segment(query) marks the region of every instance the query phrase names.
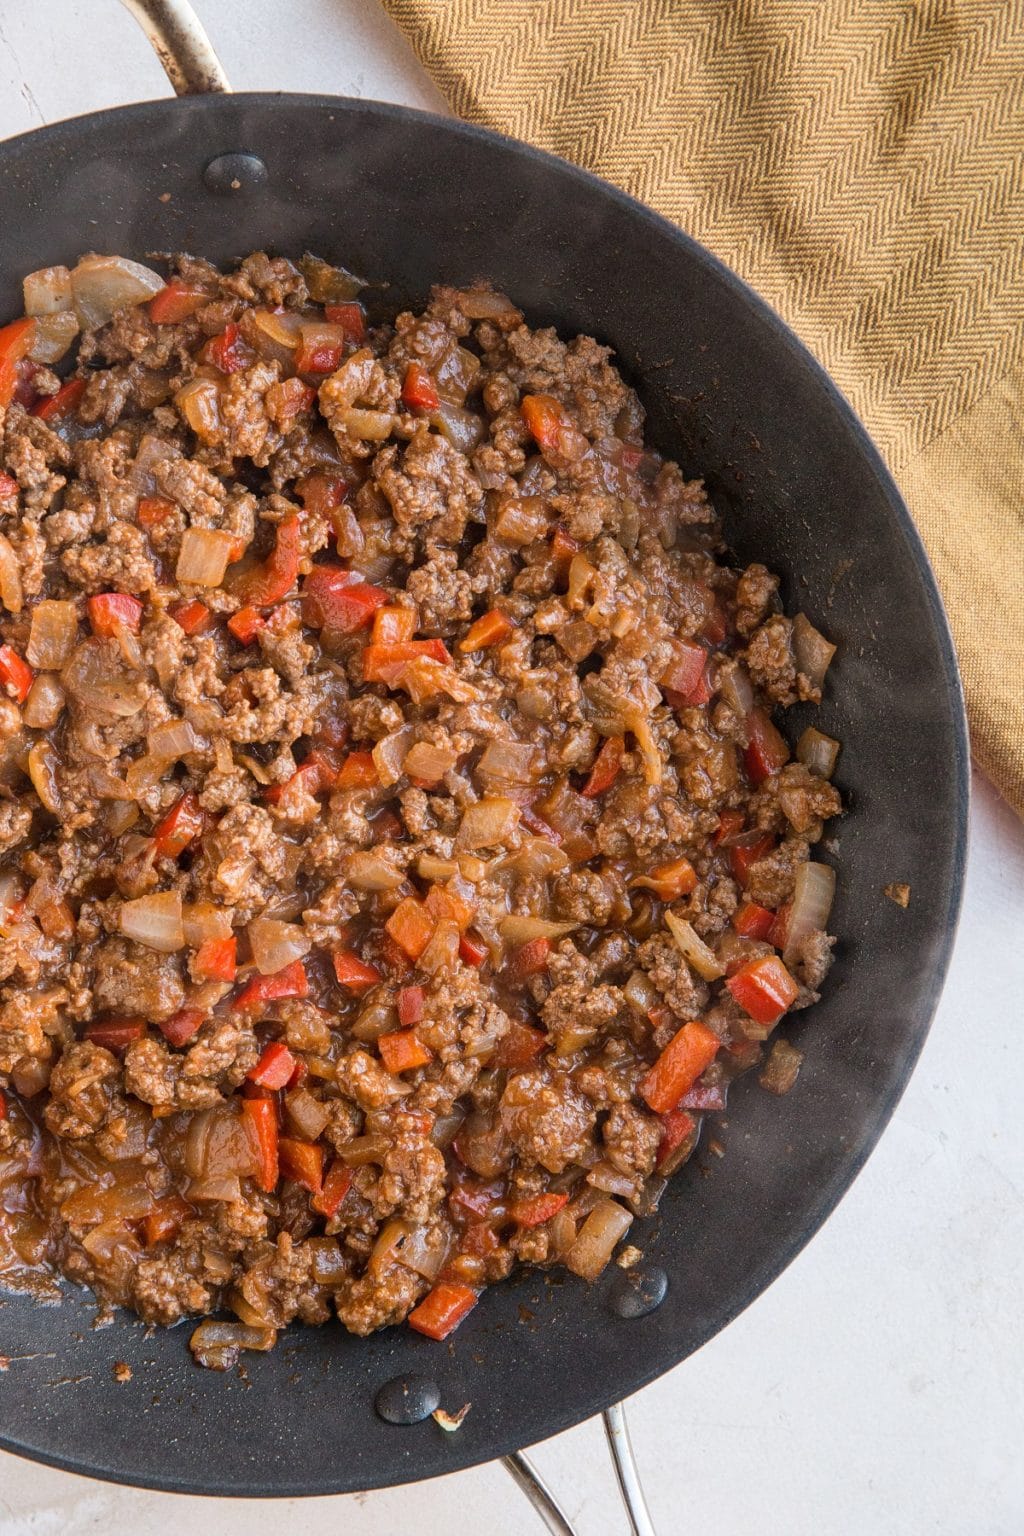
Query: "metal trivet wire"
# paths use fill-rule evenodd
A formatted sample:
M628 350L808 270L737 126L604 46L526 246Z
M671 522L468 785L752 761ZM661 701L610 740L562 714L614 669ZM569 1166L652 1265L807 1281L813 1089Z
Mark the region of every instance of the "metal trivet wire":
M602 1420L619 1488L629 1525L630 1536L656 1536L647 1505L630 1439L623 1403L615 1403L603 1413ZM531 1502L552 1536L577 1536L575 1530L544 1481L522 1453L514 1453L502 1459L502 1464Z

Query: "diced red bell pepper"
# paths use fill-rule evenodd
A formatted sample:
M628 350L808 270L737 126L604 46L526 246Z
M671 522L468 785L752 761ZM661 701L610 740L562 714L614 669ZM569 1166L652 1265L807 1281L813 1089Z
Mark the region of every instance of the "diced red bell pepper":
M351 949L339 949L333 952L332 958L336 979L340 985L358 994L379 983L383 979L380 970L373 964L365 961Z
M270 804L286 804L299 789L313 797L338 784L339 770L331 752L314 748L285 783L269 786L264 792L264 797Z
M229 322L222 333L210 339L203 349L203 359L226 375L230 375L246 366L247 360L246 352L240 336L239 326L233 322Z
M280 1171L283 1176L305 1188L315 1197L322 1195L324 1179L323 1175L324 1149L321 1145L280 1136L278 1146Z
M386 931L407 957L413 961L418 960L430 942L435 926L433 918L421 902L411 896L403 899L389 917L385 925Z
M175 804L154 830L155 851L158 858L177 858L204 829L205 816L197 796L191 792L186 792Z
M86 387L86 380L82 378L74 378L65 383L56 394L39 400L30 413L41 420L48 421L60 420L76 409Z
M756 1022L762 1025L774 1025L792 1005L799 993L799 987L777 954L758 958L746 964L726 981L726 987L738 1005Z
M193 1207L178 1194L172 1194L158 1201L142 1220L143 1239L146 1247L151 1248L162 1242L169 1241L176 1237L185 1221L194 1215Z
M410 1313L407 1320L413 1329L437 1341L443 1341L455 1330L476 1304L478 1297L477 1292L464 1285L450 1282L439 1282Z
M387 602L389 594L383 589L354 579L352 573L342 567L321 565L315 567L304 580L302 592L302 614L304 622L313 628L334 630L343 633L355 633L370 624L377 609Z
M6 1095L2 1089L0 1089L0 1123L8 1119L8 1105Z
M232 1004L233 1011L241 1011L259 1007L276 1000L295 997L308 997L309 985L303 961L295 960L278 972L267 976L262 975L254 977L235 998Z
M625 747L624 736L612 736L605 739L596 757L581 793L584 798L595 798L608 790L615 781L621 768Z
M467 934L461 934L459 948L459 955L464 964L477 968L481 966L486 958L488 953L487 947L479 940Z
M134 634L139 632L144 605L140 600L126 593L110 592L90 597L87 602L88 616L94 635L103 638L111 638L122 628Z
M274 550L261 565L250 571L239 581L236 590L247 606L266 607L275 604L289 592L297 580L302 552L302 540L300 520L296 513L285 518L278 525Z
M759 785L779 771L790 759L790 748L766 712L758 706L748 713L746 723L749 743L744 754L744 763L748 777L754 785Z
M497 1251L500 1245L500 1240L493 1226L487 1221L471 1222L464 1230L458 1245L458 1252L482 1258Z
M410 1027L420 1022L423 1017L425 1005L425 994L422 986L408 986L400 989L397 998L397 1009L400 1024L404 1027Z
M523 419L528 429L543 452L578 458L588 445L585 437L574 426L564 408L556 398L548 394L524 395L520 408Z
M751 901L746 901L735 912L732 919L732 925L737 932L743 936L763 941L768 939L776 919L775 912Z
M537 938L529 941L518 948L512 956L508 968L509 978L514 981L522 981L547 969L552 946L548 938Z
M567 578L573 556L580 551L581 545L577 540L567 533L565 529L557 527L552 535L551 550L556 572L559 578L563 580Z
M227 628L242 645L249 645L253 640L259 631L265 627L266 621L257 608L250 606L245 606L232 615L227 621Z
M235 981L237 966L237 938L232 936L205 940L199 947L195 955L194 966L195 973L208 979L229 982Z
M163 496L140 497L136 514L139 525L149 532L159 526L177 511L175 502Z
M779 907L767 939L777 949L784 950L788 942L788 934L792 908L792 900L788 900Z
M663 1114L677 1106L680 1099L715 1058L721 1043L713 1031L699 1021L685 1023L662 1052L653 1066L640 1083L639 1093L656 1113Z
M647 876L640 877L635 883L654 890L659 899L666 902L672 902L693 891L697 883L697 875L688 859L682 857L676 860L654 867Z
M721 812L719 816L719 824L712 840L716 847L728 838L735 836L742 830L745 821L744 812L733 809L728 809Z
M359 345L365 340L366 332L364 311L360 304L353 302L325 306L325 318L328 323L338 325L345 331L347 339Z
M509 1207L509 1217L520 1226L530 1228L538 1226L549 1220L568 1203L569 1196L567 1192L549 1192L514 1202Z
M145 1019L111 1018L93 1022L86 1026L84 1036L87 1040L116 1054L120 1054L134 1041L141 1038L146 1032Z
M248 1126L258 1157L259 1170L256 1181L264 1192L271 1193L276 1189L279 1178L279 1126L277 1105L273 1098L260 1098L242 1099L242 1115Z
M435 383L427 371L418 363L409 363L405 373L401 395L402 402L408 409L426 412L435 411L439 408L440 402Z
M188 636L197 634L210 627L212 616L208 607L196 598L173 606L169 611L170 616Z
M149 317L157 324L171 324L180 322L196 313L198 309L210 302L211 295L183 279L172 279L148 302Z
M699 632L701 636L709 645L716 647L722 644L727 637L729 630L728 616L725 608L720 598L715 594L714 603L710 613L702 625Z
M708 652L704 646L688 640L673 641L674 657L659 679L660 686L678 698L683 707L693 707L707 703L711 696L711 690L707 675Z
M392 688L398 683L404 668L408 663L425 658L444 664L451 664L452 658L443 641L435 638L388 645L367 645L362 655L363 673L365 682L380 682Z
M326 339L319 339L311 342L302 341L295 354L295 365L297 372L319 375L328 375L334 373L339 367L344 355L344 342L330 341Z
M445 921L454 923L461 933L467 929L475 915L476 909L452 890L433 883L428 891L424 903L427 910L436 922Z
M339 771L335 787L342 789L368 789L377 787L380 782L378 773L371 751L353 751L348 754Z
M34 671L10 645L4 643L0 648L0 682L7 694L20 704L24 702L31 688L35 675Z
M283 1042L274 1040L265 1045L258 1061L247 1073L247 1078L258 1085L274 1091L284 1088L292 1077L296 1064L296 1058Z
M549 1041L545 1032L513 1020L508 1032L498 1043L489 1061L490 1065L501 1068L515 1068L527 1066L548 1047Z
M174 1046L179 1048L185 1046L195 1037L207 1017L203 1010L195 1007L184 1007L167 1020L161 1022L158 1027L166 1040Z
M456 1170L454 1176L449 1197L449 1205L452 1215L461 1220L466 1216L481 1218L494 1217L503 1207L505 1184L502 1180L483 1181L473 1175Z
M767 833L748 842L733 845L728 850L731 870L737 882L745 888L748 882L751 866L771 852L775 845L775 837Z
M513 633L515 626L506 614L497 609L491 609L475 621L458 643L458 649L461 653L466 654L489 648L501 643Z
M338 476L317 471L306 475L296 482L295 490L302 502L305 510L321 516L326 516L342 504L346 498L348 491L347 483ZM331 568L317 567L318 570Z
M10 405L18 385L18 364L30 351L35 339L36 323L34 318L23 317L0 329L0 409Z
M691 1115L682 1109L674 1108L658 1115L662 1125L662 1133L655 1159L656 1167L660 1167L693 1133L696 1123Z
M19 485L16 479L4 473L0 473L0 500L4 500L17 494L19 490Z
M408 1029L380 1036L377 1041L378 1050L385 1066L392 1075L397 1075L405 1071L417 1069L429 1063L433 1058L433 1054L417 1037L414 1030Z
M417 618L415 610L409 607L394 605L385 605L378 608L374 615L370 643L374 646L386 646L404 643L410 641L415 633Z
M351 1186L353 1178L353 1171L339 1159L334 1162L324 1178L322 1190L314 1196L311 1203L314 1210L329 1220L337 1214Z

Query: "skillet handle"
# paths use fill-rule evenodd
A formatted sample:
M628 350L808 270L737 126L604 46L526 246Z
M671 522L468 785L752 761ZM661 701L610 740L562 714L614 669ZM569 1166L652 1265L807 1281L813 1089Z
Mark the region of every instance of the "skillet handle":
M630 1536L656 1536L644 1495L630 1440L623 1404L615 1403L602 1414L603 1423L619 1488L629 1525ZM529 1499L552 1536L576 1536L573 1527L541 1478L529 1461L518 1452L502 1458L502 1464Z
M126 8L136 19L146 34L178 96L231 92L231 87L207 34L188 0L121 0Z

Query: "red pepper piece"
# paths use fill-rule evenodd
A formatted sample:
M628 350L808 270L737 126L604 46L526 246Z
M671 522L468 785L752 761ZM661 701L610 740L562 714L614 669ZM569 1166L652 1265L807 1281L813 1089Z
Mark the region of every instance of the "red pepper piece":
M196 974L208 979L229 982L235 981L237 966L237 938L233 935L223 938L206 940L199 947L196 953L193 967Z
M183 279L172 279L148 302L149 317L157 324L168 324L179 323L192 315L210 301L210 294Z
M640 1084L639 1093L656 1113L663 1114L676 1107L680 1099L715 1058L721 1043L716 1035L705 1025L697 1020L683 1025L659 1056Z
M175 502L165 497L154 496L140 498L136 514L139 525L148 531L158 527L177 510Z
M625 747L624 736L613 736L605 739L593 763L588 779L581 792L583 798L595 798L608 790L615 781L621 768Z
M587 439L573 424L561 403L552 396L545 394L524 396L520 409L525 424L544 454L559 459L577 460L589 446Z
M792 899L780 906L775 916L775 920L767 937L768 941L777 949L784 950L788 942L788 936L789 926L792 909Z
M418 363L409 363L405 373L401 395L403 404L409 409L426 412L435 411L439 408L440 402L435 384L428 372Z
M30 413L41 420L50 421L62 419L76 409L87 385L84 378L74 378L65 383L55 395L39 400Z
M338 784L339 770L335 762L331 761L326 752L315 749L307 755L303 762L284 783L269 786L264 792L264 798L268 803L287 805L299 791L315 796Z
M326 375L334 373L340 365L344 354L344 343L321 339L311 342L303 341L297 350L295 358L296 372Z
M294 997L308 997L309 985L303 962L297 959L273 975L254 977L234 1000L231 1007L235 1012L260 1007L272 1001Z
M338 325L345 331L347 339L359 345L365 340L366 333L365 318L363 307L359 303L350 302L341 304L325 306L325 318L328 323Z
M173 606L169 611L170 616L189 637L211 626L211 614L207 606L196 598Z
M204 813L195 794L187 791L176 803L153 831L157 857L177 858L203 830L205 822Z
M692 1116L682 1109L675 1108L659 1115L663 1129L662 1136L656 1154L656 1167L660 1167L678 1147L692 1135L696 1124Z
M742 904L733 915L732 926L740 935L761 941L768 940L776 918L775 912L748 900Z
M433 934L435 925L433 918L421 902L412 897L406 897L398 905L385 924L386 932L412 962L418 960L426 948Z
M549 1042L546 1033L514 1020L508 1032L498 1043L488 1063L496 1067L515 1068L527 1066L546 1049Z
M276 1189L279 1177L279 1130L277 1106L272 1098L244 1098L242 1102L242 1115L248 1126L258 1159L257 1181L261 1189L269 1193Z
M385 646L403 643L411 640L415 632L416 624L416 611L409 607L394 605L384 605L375 611L370 643L376 646Z
M719 816L719 825L713 837L713 842L716 847L725 840L738 834L743 828L745 819L743 811L728 809L721 812Z
M158 1201L142 1221L143 1240L147 1248L152 1248L162 1242L169 1241L176 1237L183 1223L194 1215L193 1207L178 1194L173 1194Z
M779 957L774 955L755 959L745 965L726 981L726 987L739 1006L760 1025L774 1025L792 1005L800 992L797 984Z
M461 934L459 948L459 955L464 964L477 968L481 966L486 958L488 953L486 946L479 940L467 934Z
M425 658L444 664L451 664L452 658L442 640L434 638L389 645L367 644L362 657L364 681L369 682L380 682L390 687L395 686L405 666L410 662Z
M296 514L286 517L278 526L274 550L261 565L246 573L240 580L236 589L245 604L257 607L268 607L280 601L290 590L297 580L302 549L300 518Z
M365 789L378 787L380 780L371 752L363 751L354 751L348 754L339 771L336 787L340 789Z
M94 1044L104 1047L117 1055L123 1052L133 1041L141 1038L146 1033L146 1024L144 1019L110 1018L110 1019L93 1022L86 1026L83 1036Z
M179 1048L188 1044L196 1036L207 1015L200 1009L193 1007L184 1007L168 1020L161 1022L158 1027L169 1043Z
M345 481L339 477L320 472L313 472L296 481L295 490L301 500L306 511L325 516L338 507L345 501L348 491L348 487ZM317 571L326 568L317 566Z
M31 688L35 675L34 671L10 645L4 643L0 648L0 682L7 694L20 704L24 702Z
M0 1089L0 1123L8 1119L8 1105L6 1095L2 1089Z
M261 629L265 627L266 621L257 609L252 606L247 606L240 609L227 620L227 627L234 637L243 645L249 645Z
M0 500L6 499L17 494L19 489L19 485L16 479L4 473L0 473Z
M315 1197L321 1195L323 1190L324 1148L320 1145L281 1136L278 1145L281 1175L306 1188Z
M765 711L758 706L748 713L746 722L749 743L744 754L744 763L748 777L754 785L759 785L779 771L789 761L790 753L788 745Z
M30 351L35 339L36 323L32 317L23 317L0 329L0 409L10 405L18 385L18 364Z
M749 842L733 845L728 850L730 864L734 877L741 886L745 888L749 879L751 866L772 851L775 845L775 838L770 834L765 834Z
M126 593L112 592L90 597L87 602L88 616L94 635L103 638L115 637L120 627L134 634L139 632L144 605L140 600Z
M522 945L512 956L509 965L509 975L512 980L520 981L546 970L551 950L551 941L546 938L536 938Z
M352 949L339 949L334 952L332 959L336 978L339 984L357 993L361 993L382 980L381 972L374 964L363 961Z
M223 332L208 341L203 350L204 360L226 375L230 375L246 366L247 358L238 325L230 321Z
M476 1304L478 1297L477 1292L464 1285L440 1281L409 1314L408 1323L415 1330L437 1341L442 1341L452 1333Z
M329 1220L337 1214L352 1184L353 1174L352 1170L339 1160L335 1160L324 1179L321 1192L313 1197L311 1204L315 1210Z
M673 696L673 708L677 698L681 707L692 707L706 703L711 698L711 690L707 675L708 652L704 646L688 640L673 641L674 657L659 679L660 686Z
M292 1077L296 1064L296 1058L282 1041L271 1041L266 1044L256 1065L249 1070L247 1078L258 1085L274 1091L284 1088Z
M407 986L399 990L397 1000L397 1009L400 1024L405 1028L419 1023L423 1017L425 1004L425 996L424 989L419 986Z
M514 1222L523 1227L530 1228L538 1226L549 1220L567 1204L569 1197L567 1192L549 1192L511 1203L508 1214Z
M343 633L354 633L370 624L376 610L388 601L388 593L383 589L357 580L349 570L339 566L321 565L315 567L304 580L302 592L302 620L312 628L337 630Z
M562 528L558 526L553 534L551 544L551 551L557 576L563 581L567 578L573 557L581 548L581 544Z
M427 1065L433 1058L433 1053L419 1040L414 1031L410 1029L380 1036L376 1042L382 1060L389 1073L395 1075Z

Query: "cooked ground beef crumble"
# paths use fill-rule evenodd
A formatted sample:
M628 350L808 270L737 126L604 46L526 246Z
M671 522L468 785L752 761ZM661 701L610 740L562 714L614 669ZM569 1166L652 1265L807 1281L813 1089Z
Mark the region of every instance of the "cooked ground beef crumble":
M190 256L176 259L169 282L118 258L90 257L26 280L26 318L0 331L0 1280L41 1292L55 1270L162 1325L227 1307L240 1322L198 1329L196 1357L222 1367L239 1347L265 1348L289 1321L339 1319L359 1335L403 1320L441 1339L512 1265L561 1263L594 1280L636 1215L648 1214L736 1075L760 1063L766 1088L792 1087L801 1053L769 1035L784 1014L814 1002L829 966L832 871L809 856L841 801L830 780L838 745L810 728L792 758L770 710L818 699L832 648L805 618L781 613L777 579L762 566L731 568L705 488L643 443L643 409L597 341L529 328L511 301L485 288L435 290L426 310L371 329L350 276L310 257L297 264L255 253L226 275Z

